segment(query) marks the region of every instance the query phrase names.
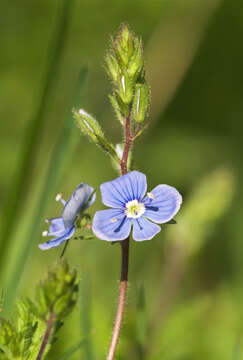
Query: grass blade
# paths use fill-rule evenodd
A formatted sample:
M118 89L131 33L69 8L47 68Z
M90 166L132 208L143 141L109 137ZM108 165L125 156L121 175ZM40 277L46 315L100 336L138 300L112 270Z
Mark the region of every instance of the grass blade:
M60 10L59 23L56 29L56 33L50 45L50 50L47 57L50 59L43 81L42 92L36 111L32 116L30 123L27 128L23 142L22 148L20 152L21 158L19 159L20 165L11 188L11 197L8 197L4 209L5 216L3 221L1 235L0 250L1 258L4 259L7 244L11 240L11 236L20 212L24 204L27 192L29 192L31 175L34 168L35 161L38 151L40 140L45 127L46 108L51 98L51 94L55 89L57 81L57 75L65 45L69 26L71 18L71 13L73 0L64 0ZM8 242L2 241L8 237Z
M8 312L13 304L18 286L20 280L30 253L33 248L33 239L41 232L41 224L40 219L42 218L50 198L54 191L57 183L58 183L71 156L70 155L74 144L79 136L70 110L70 112L64 125L58 141L53 151L52 157L50 161L46 179L38 204L36 211L32 218L29 230L27 232L23 242L17 251L9 251L13 258L5 260L6 262L1 264L1 279L7 287L6 294L6 299L4 311ZM77 98L80 101L84 83L87 72L84 68L80 73L74 97L74 101L70 107L77 106Z

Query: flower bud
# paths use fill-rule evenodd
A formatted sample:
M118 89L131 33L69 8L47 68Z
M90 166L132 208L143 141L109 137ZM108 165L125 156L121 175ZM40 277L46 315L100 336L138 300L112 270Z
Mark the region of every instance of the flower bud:
M127 105L131 103L133 96L133 82L129 75L127 73L123 73L119 80L119 95L122 101Z
M129 62L127 71L130 77L135 77L135 80L141 72L143 68L143 58L142 41L136 38L135 39L135 44L136 44L134 53Z
M150 101L150 94L148 85L146 83L144 84L137 84L135 88L135 92L132 107L132 114L133 118L136 122L141 123L144 121L149 107Z
M129 60L128 55L125 49L122 47L120 42L119 39L116 39L114 42L114 49L116 56L117 59L121 67L122 68L126 68Z
M109 155L117 161L118 161L117 155L113 145L109 143L106 139L100 126L96 119L92 117L92 116L82 109L77 110L74 110L74 116L82 132L86 135L96 144L100 147Z
M133 37L133 36L129 30L128 26L126 24L122 24L120 35L120 38L121 46L126 53L127 53L128 57L128 58L132 56L134 50Z
M83 133L88 136L89 136L96 144L98 140L97 136L102 137L103 137L103 132L99 124L95 118L82 109L77 110L79 111L74 111L74 115L76 120L77 120L78 125Z

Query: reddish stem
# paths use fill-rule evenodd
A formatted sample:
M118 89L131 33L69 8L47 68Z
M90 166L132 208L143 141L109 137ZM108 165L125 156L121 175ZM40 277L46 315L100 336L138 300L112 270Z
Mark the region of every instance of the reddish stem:
M108 350L107 360L113 360L114 358L119 339L120 331L122 324L123 317L126 301L127 288L128 272L129 250L129 237L125 240L121 241L122 260L121 271L120 285L119 292L119 296L118 300L117 311L112 334L112 338L110 343L109 352Z
M108 354L106 360L113 360L115 356L116 351L119 339L120 331L122 324L124 312L126 301L127 287L128 277L129 255L129 236L128 238L120 242L122 254L121 271L120 284L118 302L116 315L112 334L112 338L110 344ZM122 158L121 163L121 172L124 176L127 172L127 164L130 147L132 142L133 138L131 134L130 123L130 116L127 116L125 124L125 144Z
M131 137L132 142L137 136L141 130L143 126L140 124L135 132Z
M49 338L51 334L52 329L54 324L55 317L53 312L51 312L48 320L47 321L47 326L46 331L44 335L40 349L37 357L36 360L41 360L43 354L46 346L48 343Z

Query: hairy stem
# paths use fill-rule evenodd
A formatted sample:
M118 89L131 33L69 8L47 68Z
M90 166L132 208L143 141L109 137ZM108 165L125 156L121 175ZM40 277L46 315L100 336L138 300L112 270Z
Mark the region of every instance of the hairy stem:
M120 331L122 324L125 306L126 302L127 288L128 277L129 257L129 236L128 238L120 242L121 248L122 257L121 266L121 272L119 294L116 315L112 334L112 338L110 344L106 360L113 360L115 356L116 351L119 339ZM125 144L122 158L121 163L121 172L124 176L127 172L127 164L130 147L132 142L132 138L130 124L130 115L126 118L125 127Z
M120 282L119 295L117 309L116 317L115 319L113 331L109 349L107 357L107 360L113 360L114 358L119 339L120 331L122 324L123 317L126 301L127 288L128 272L129 250L129 238L127 238L127 239L120 242L121 246L122 256L121 275Z
M51 332L54 325L54 321L55 319L54 314L55 313L51 312L48 321L47 319L47 324L46 331L43 338L39 352L37 357L36 360L41 360L42 356L44 353L46 346L48 343L49 337L51 336Z

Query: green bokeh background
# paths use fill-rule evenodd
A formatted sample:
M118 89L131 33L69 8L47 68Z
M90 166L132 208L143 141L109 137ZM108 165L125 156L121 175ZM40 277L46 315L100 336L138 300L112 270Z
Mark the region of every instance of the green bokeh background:
M243 58L242 42L243 34L243 8L241 0L144 0L128 1L70 0L68 23L62 46L52 73L46 76L53 54L64 0L40 1L2 1L0 5L1 32L0 81L1 108L0 181L1 229L9 225L9 236L4 233L0 240L0 279L8 300L8 290L14 282L18 256L26 243L36 211L43 199L43 189L48 181L48 170L65 122L70 114L70 105L80 69L88 68L79 104L98 119L112 143L121 142L121 130L110 107L107 96L111 87L102 67L110 37L124 20L144 41L147 75L152 94L150 126L145 134L136 144L134 156L135 168L147 174L149 189L162 182L175 186L183 195L184 203L176 225L164 226L162 232L152 241L131 244L129 297L117 359L216 360L243 360L243 238L242 178ZM119 274L120 248L99 240L72 241L67 252L68 261L79 270L81 280L79 305L60 331L58 340L48 358L59 360L64 352L85 337L84 344L70 359L103 359L108 346L116 307ZM117 176L108 158L75 129L60 175L52 187L45 212L39 218L40 233L28 240L26 253L21 261L21 276L7 307L11 310L17 296L32 296L35 283L44 276L50 264L58 258L61 248L41 253L37 246L42 240L41 231L45 230L44 218L57 216L61 210L60 205L54 201L56 193L61 191L66 199L79 182L84 181L95 187ZM27 148L45 84L51 76L52 81L36 134L35 151ZM28 173L20 173L20 167L26 150L29 167ZM92 213L103 206L99 199L91 209ZM19 204L11 214L9 209L15 198ZM21 176L23 186L17 191L16 180ZM196 191L205 185L206 190L197 196ZM204 198L214 203L211 207L204 203Z

